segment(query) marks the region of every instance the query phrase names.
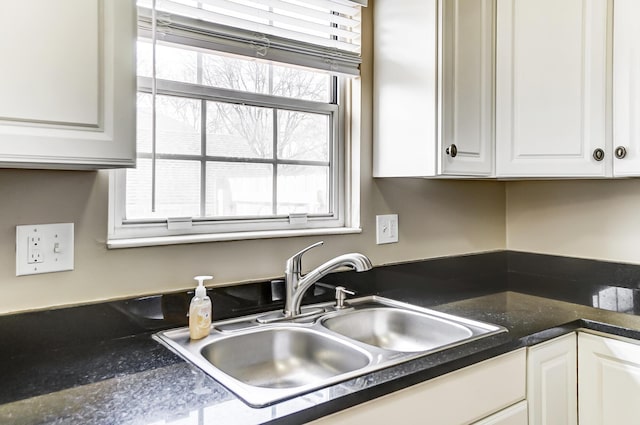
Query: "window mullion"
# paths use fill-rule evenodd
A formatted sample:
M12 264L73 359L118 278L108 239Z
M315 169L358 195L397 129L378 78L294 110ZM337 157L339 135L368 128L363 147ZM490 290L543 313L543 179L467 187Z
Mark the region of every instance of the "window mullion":
M200 217L206 217L206 200L207 184L206 161L207 127L207 110L206 106L207 101L205 99L201 99L200 104L200 137L201 135L200 158ZM196 56L196 80L199 85L203 85L203 62L202 53L198 52Z
M206 100L201 100L201 124L200 128L201 134L201 158L200 162L201 168L201 187L200 197L201 201L200 206L200 213L201 217L206 217L206 209L207 177L207 164L206 160L207 136L207 115Z
M337 103L333 100L329 103L257 93L234 90L189 83L159 79L157 83L157 94L198 99L206 99L211 101L270 108L274 107L287 110L329 114L337 110ZM151 77L137 77L138 91L151 93L153 83ZM330 94L330 98L335 98L335 94Z
M277 214L278 186L277 184L278 174L278 121L277 117L278 111L276 108L273 108L273 130L272 141L273 145L272 149L273 167L272 173L273 177L272 184L272 213L275 217Z
M338 169L340 162L338 156L341 155L337 145L340 139L338 134L340 126L341 114L337 113L334 113L330 122L329 135L330 139L329 148L329 156L330 160L329 173L329 212L336 214L336 193L338 184L341 184ZM332 86L331 89L332 103L339 104L340 88L338 76L333 76L330 81Z
M153 0L152 21L152 88L152 113L151 142L152 144L151 149L152 153L151 164L151 210L154 214L156 211L156 185L157 181L156 176L156 120L157 117L156 106L157 89L156 68L157 27L156 4L156 0Z

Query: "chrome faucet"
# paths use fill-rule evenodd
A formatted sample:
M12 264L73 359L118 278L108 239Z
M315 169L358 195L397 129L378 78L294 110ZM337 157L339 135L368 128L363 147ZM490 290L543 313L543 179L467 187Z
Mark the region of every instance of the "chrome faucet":
M345 266L353 268L356 272L363 272L371 269L372 265L369 259L361 253L351 253L338 256L322 264L304 276L302 276L302 258L303 254L313 248L323 244L323 240L305 248L288 259L286 263L285 276L285 298L284 317L294 317L301 314L301 309L300 307L303 295L313 284L332 271L340 267Z

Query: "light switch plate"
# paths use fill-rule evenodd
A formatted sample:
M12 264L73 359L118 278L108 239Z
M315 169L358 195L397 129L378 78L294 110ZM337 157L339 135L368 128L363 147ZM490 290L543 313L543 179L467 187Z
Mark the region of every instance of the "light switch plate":
M383 244L394 243L398 242L398 214L390 214L388 215L380 215L376 216L376 244Z
M16 276L74 270L74 223L59 223L57 224L49 224L16 226Z

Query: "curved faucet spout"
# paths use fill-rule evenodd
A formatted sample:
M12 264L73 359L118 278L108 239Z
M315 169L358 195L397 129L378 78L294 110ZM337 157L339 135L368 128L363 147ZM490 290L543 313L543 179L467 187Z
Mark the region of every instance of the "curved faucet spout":
M287 273L285 282L287 295L285 302L284 314L288 317L292 317L301 314L300 307L303 295L312 285L332 271L340 267L346 266L351 268L358 272L370 270L373 266L368 258L362 254L358 253L349 253L334 258L324 263L313 270L303 277L298 273Z

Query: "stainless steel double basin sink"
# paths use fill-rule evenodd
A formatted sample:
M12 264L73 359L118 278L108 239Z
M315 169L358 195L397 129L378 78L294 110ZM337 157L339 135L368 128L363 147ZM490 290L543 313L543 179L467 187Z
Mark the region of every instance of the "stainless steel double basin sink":
M260 314L214 323L210 335L202 340L190 341L188 328L183 328L160 332L154 336L170 348L220 382L251 406L261 407L438 351L501 332L506 332L505 328L446 314L377 296L371 296L349 300L349 308L337 310L329 303L312 306L321 309L319 313L295 320L264 324L257 321Z

